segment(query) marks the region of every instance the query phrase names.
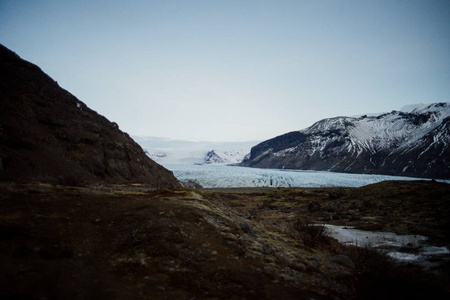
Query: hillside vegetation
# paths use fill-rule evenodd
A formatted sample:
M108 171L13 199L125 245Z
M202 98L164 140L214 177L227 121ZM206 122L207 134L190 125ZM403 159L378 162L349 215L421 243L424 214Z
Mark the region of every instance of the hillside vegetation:
M98 185L85 188L35 183L24 184L1 183L0 234L0 265L0 298L5 299L283 299L394 299L419 295L443 299L449 295L448 266L444 265L428 270L412 266L398 266L379 252L371 249L344 246L327 236L320 226L311 226L329 217L329 223L347 223L361 227L431 235L436 244L448 245L449 211L449 185L430 182L384 182L375 185L358 188L289 189L224 189L156 191L145 185ZM333 212L310 209L311 203L319 203L321 207L334 206ZM340 213L341 219L334 217Z

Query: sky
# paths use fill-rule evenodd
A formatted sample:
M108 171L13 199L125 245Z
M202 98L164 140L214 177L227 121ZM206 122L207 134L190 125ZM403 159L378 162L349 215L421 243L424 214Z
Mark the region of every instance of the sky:
M428 0L349 1L295 0L266 0L152 1L116 0L100 1L0 0L0 42L23 58L37 65L73 95L110 120L118 123L121 129L135 136L148 136L195 141L262 141L290 131L304 129L322 118L397 110L408 104L450 101L450 1Z

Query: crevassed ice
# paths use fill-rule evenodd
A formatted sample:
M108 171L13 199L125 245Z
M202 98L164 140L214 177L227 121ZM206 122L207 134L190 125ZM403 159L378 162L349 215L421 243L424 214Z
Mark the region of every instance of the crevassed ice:
M165 167L174 172L174 175L181 181L193 180L206 188L256 187L358 187L379 182L386 180L419 180L416 178L395 176L340 173L320 171L289 170L267 169L262 169L223 165L225 164L201 165L188 165L164 164ZM450 183L450 180L446 181L441 181Z

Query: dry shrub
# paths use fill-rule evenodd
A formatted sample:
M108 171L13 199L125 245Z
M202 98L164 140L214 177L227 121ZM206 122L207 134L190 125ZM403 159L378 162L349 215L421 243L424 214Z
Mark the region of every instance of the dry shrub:
M309 218L304 218L299 216L294 222L276 222L265 220L260 223L265 230L282 234L287 236L290 238L298 241L302 244L312 247L317 246L323 244L329 244L330 240L329 233L325 226L321 224L316 224L312 222Z
M448 283L440 281L435 275L418 266L412 265L400 265L392 259L382 250L376 248L369 244L362 247L352 246L344 246L340 249L341 253L345 254L353 260L356 266L355 275L356 284L355 285L356 292L355 299L449 299Z
M324 225L320 224L316 224L312 222L309 218L298 217L292 225L292 229L294 233L298 238L302 240L305 245L311 246L316 246L322 243L328 243L329 239L329 233Z

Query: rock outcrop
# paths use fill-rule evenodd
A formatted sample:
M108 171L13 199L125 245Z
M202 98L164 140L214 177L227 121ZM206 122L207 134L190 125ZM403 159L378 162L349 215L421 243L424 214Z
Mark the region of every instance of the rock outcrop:
M84 103L62 88L36 65L23 60L13 52L0 45L0 164L0 181L35 181L68 184L88 184L98 182L123 183L130 182L145 183L157 188L180 186L178 182L171 172L154 162L145 154L141 147L132 140L129 135L121 131L116 123L111 122L91 109Z

